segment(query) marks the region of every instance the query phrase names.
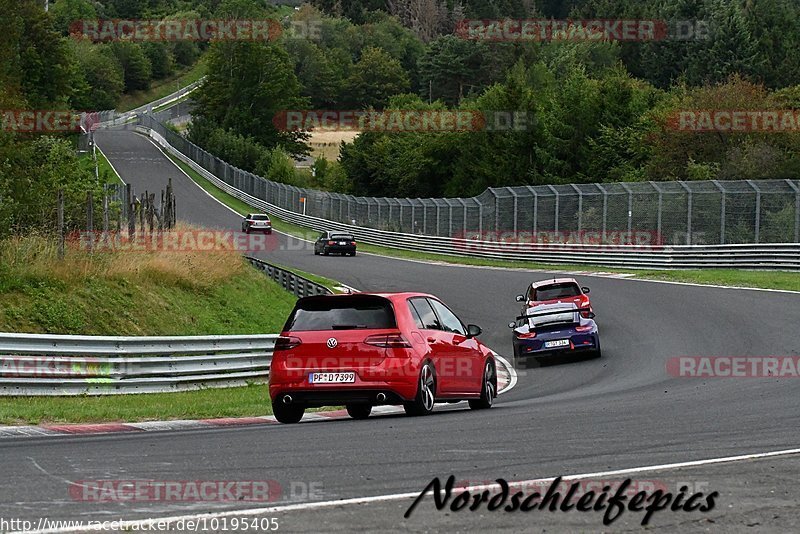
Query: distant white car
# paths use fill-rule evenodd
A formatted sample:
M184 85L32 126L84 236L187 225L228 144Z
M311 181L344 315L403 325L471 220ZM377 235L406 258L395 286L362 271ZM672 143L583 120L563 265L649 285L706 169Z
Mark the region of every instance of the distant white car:
M271 220L267 214L247 214L242 223L242 230L244 233L259 232L263 232L267 234L272 234L272 229Z

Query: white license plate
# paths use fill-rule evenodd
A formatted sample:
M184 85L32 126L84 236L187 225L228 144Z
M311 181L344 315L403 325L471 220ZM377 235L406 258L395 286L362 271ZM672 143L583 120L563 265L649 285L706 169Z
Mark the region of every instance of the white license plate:
M316 384L345 383L355 383L355 372L318 372L309 374L309 383Z
M556 340L552 341L548 341L544 343L545 348L549 348L562 347L569 346L569 340Z
M344 241L340 241L339 244L340 245L345 245L348 243Z

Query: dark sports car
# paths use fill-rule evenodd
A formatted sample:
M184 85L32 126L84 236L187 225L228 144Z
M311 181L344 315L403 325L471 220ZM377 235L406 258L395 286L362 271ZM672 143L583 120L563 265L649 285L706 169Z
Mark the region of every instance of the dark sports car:
M544 304L529 308L526 312L508 326L513 329L513 342L515 361L520 363L545 357L562 357L579 353L587 353L596 357L601 357L601 351L598 327L594 320L594 313L586 309L577 307L574 303L562 303L558 304Z

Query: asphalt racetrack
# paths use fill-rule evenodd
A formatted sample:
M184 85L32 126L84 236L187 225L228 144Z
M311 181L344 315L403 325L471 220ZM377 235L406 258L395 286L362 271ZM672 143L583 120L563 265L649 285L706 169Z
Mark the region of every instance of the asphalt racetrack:
M460 407L444 409L430 417L378 416L362 421L346 421L97 437L20 439L0 441L4 483L0 517L101 520L170 517L280 506L255 512L252 517L278 518L281 531L523 531L534 532L639 530L643 513L628 512L611 526L603 526L601 512L511 513L437 510L428 496L407 520L402 516L414 499L396 495L420 492L435 476L463 481L527 480L566 475L623 471L596 478L647 480L674 490L685 481L705 492L719 491L715 509L707 513L661 511L652 517L649 528L692 531L796 531L800 461L793 454L628 473L633 468L794 449L798 447L798 378L684 378L671 376L666 369L667 359L677 356L797 356L800 352L800 294L715 288L581 276L582 285L589 285L603 343L603 358L519 371L517 387L500 397L493 409L479 413ZM426 264L363 254L354 257L316 257L307 243L275 233L273 250L260 255L264 259L323 275L365 291L415 290L436 293L465 320L483 327L483 341L504 356L512 355L508 324L519 308L513 297L544 273ZM95 138L116 169L139 192L161 190L171 176L176 191L179 219L214 228L238 230L242 219L198 188L145 137L130 131L99 131ZM67 489L72 481L100 479L147 480L276 480L283 490L281 503L149 502L86 502L72 498ZM332 500L379 497L335 506Z

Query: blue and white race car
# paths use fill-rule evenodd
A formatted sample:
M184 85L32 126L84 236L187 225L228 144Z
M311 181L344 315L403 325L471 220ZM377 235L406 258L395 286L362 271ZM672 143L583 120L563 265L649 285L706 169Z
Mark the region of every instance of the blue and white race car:
M513 329L513 342L515 362L522 363L528 360L549 357L565 357L569 355L581 353L596 357L601 357L601 351L598 327L594 320L594 313L587 309L578 307L574 303L543 304L530 308L508 326Z

